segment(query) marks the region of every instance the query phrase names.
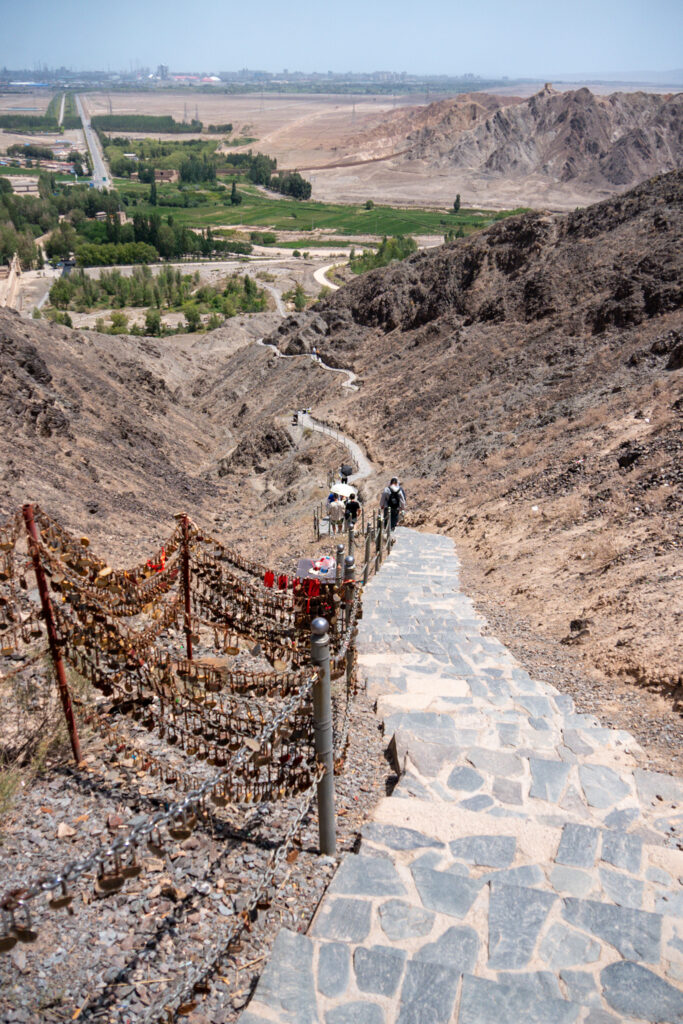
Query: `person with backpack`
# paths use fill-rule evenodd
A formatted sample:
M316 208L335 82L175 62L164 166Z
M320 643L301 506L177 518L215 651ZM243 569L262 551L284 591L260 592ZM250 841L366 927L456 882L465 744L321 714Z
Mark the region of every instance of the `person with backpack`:
M360 503L357 499L355 493L352 493L346 502L345 509L345 516L347 531L350 525L355 526L361 507Z
M398 478L394 477L382 493L380 500L380 509L384 510L384 516L385 524L389 518L392 532L398 523L399 513L405 509L406 503L404 491L399 483Z

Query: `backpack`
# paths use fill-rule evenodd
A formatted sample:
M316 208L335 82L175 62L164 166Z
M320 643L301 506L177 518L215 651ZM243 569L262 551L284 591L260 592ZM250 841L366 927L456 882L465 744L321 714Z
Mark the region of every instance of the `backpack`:
M396 509L400 508L401 496L400 491L391 491L387 499L387 506L392 509Z

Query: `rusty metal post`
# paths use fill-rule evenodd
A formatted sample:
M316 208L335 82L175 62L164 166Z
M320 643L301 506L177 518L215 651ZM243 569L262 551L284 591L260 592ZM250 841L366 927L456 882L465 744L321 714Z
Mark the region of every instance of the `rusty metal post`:
M187 514L182 514L182 565L184 596L184 629L186 637L187 660L192 661L193 657L192 644L191 601L191 591L189 543L189 523Z
M32 505L26 503L22 509L24 519L29 539L29 545L44 617L47 629L50 651L56 674L58 688L70 738L73 753L77 766L82 760L79 738L66 676L64 662L62 658L52 606L38 545L39 540L34 518Z

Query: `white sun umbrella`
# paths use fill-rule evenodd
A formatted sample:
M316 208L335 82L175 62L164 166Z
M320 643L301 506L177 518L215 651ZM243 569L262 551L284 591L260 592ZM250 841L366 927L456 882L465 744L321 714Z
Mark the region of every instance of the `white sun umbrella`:
M344 484L339 482L336 482L331 485L330 491L342 497L346 498L356 493L356 489L348 484Z

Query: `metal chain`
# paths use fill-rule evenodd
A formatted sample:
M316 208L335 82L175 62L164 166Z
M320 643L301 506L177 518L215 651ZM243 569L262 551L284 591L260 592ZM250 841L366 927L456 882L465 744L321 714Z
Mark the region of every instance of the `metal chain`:
M174 1009L188 998L193 996L196 988L212 974L227 951L228 947L240 934L246 926L251 914L262 900L271 886L279 868L285 859L310 807L316 786L325 773L321 765L310 787L302 797L300 807L281 844L271 855L263 877L239 915L239 919L219 938L202 958L202 963L187 971L179 983L151 1006L140 1020L140 1024L151 1024L172 1021ZM278 890L284 885L290 872L288 871L278 883Z
M340 646L334 655L331 660L333 665L338 666L345 658L353 639L354 632L357 622L358 612L360 607L362 592L362 588L358 586L355 592L348 624L342 638Z
M243 744L230 759L226 768L162 812L157 813L135 827L125 836L118 837L108 846L99 848L82 860L69 862L57 873L41 877L24 888L12 890L0 899L0 908L12 917L8 931L14 926L13 916L16 911L22 910L30 921L29 902L37 896L60 889L64 889L83 875L104 866L108 862L119 864L123 857L131 857L138 846L164 826L175 820L186 821L191 814L200 811L204 801L227 780L236 767L255 755L251 745ZM312 681L291 700L284 705L280 712L264 729L257 740L260 749L288 720L301 704L311 695ZM3 914L3 924L7 929L7 923Z

